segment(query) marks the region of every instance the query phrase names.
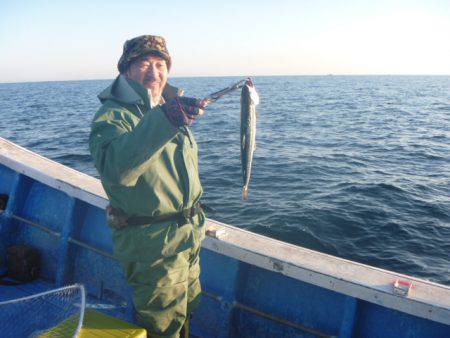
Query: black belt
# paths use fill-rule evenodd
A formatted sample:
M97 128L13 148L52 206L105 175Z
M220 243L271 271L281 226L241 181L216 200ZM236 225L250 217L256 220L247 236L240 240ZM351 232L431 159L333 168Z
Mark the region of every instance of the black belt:
M189 209L185 209L181 212L172 214L155 216L152 217L148 216L133 216L129 217L126 221L127 225L137 225L152 224L162 222L174 221L177 222L178 228L192 221L193 217L201 213L202 209L202 203L198 203Z

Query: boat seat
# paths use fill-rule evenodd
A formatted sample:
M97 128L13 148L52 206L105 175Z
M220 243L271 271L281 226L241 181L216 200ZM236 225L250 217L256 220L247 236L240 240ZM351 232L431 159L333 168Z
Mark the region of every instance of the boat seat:
M117 318L109 316L97 311L88 308L85 313L82 329L77 337L82 338L92 338L96 337L109 338L117 338L121 337L134 338L146 338L147 334L145 329ZM70 337L74 330L78 321L78 315L75 315L62 322L39 336L40 338L61 337Z

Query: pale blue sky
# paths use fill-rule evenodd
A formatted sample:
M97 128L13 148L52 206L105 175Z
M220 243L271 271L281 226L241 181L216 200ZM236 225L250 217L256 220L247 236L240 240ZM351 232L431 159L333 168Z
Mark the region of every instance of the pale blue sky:
M165 37L173 60L172 76L283 75L350 74L437 74L450 75L450 0L368 1L281 1L248 0L210 1L95 1L30 1L0 0L0 82L89 79L107 79L117 76L116 65L125 40L141 34L157 34Z

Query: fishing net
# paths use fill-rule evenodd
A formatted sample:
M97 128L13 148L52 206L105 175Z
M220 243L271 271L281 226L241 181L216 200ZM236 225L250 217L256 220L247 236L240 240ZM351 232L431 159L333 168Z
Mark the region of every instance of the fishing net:
M80 331L82 326L84 316L85 304L85 291L83 285L74 285L60 288L21 298L0 302L0 323L1 337L9 338L10 337L76 337Z

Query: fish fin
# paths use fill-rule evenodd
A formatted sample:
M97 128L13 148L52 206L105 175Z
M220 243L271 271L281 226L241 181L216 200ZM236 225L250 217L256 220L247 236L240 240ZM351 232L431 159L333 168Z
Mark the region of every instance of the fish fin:
M245 148L245 144L246 140L245 133L242 138L241 144L241 148L244 149Z
M248 200L248 189L247 187L243 187L242 196L243 200Z

